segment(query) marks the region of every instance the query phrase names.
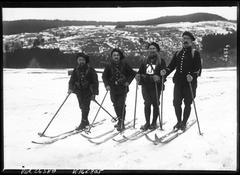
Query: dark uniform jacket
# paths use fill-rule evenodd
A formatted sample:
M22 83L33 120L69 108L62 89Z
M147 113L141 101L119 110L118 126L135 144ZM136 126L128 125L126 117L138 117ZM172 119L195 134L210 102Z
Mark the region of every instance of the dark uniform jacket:
M87 65L87 64L82 67L78 67L73 70L69 83L69 89L71 89L74 93L78 94L79 93L83 95L98 95L99 93L99 88L98 90L99 85L98 78L96 71L92 68Z
M112 62L106 66L102 75L102 78L105 86L110 86L111 91L112 91L118 94L125 93L126 91L124 84L126 82L131 83L135 76L136 72L132 70L132 69L126 62L122 61L121 60L119 64L116 64ZM127 86L127 91L129 91L128 87Z
M194 53L194 57L192 57L192 49L191 47L189 48L183 48L180 52L176 52L173 57L173 58L167 68L167 72L166 76L168 76L175 68L176 70L176 71L173 78L173 82L179 84L184 84L188 83L187 80L186 75L189 74L194 77L192 83L196 83L197 81L197 77L200 76L202 67L201 61L200 54L199 52L195 50Z
M141 85L145 87L150 90L156 89L155 88L155 83L152 77L154 76L152 75L156 75L160 76L160 81L156 83L158 83L158 88L161 88L162 84L162 75L161 77L160 72L161 70L166 68L166 64L164 60L162 59L161 58L161 63L156 65L151 65L148 61L144 63L142 63L139 69L138 74L140 74L140 80L139 85ZM164 80L165 81L166 81L165 77ZM160 87L159 85L160 83Z

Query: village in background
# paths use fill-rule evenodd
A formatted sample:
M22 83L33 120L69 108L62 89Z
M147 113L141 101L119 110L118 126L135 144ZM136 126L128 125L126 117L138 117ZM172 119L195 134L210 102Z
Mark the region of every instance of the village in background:
M168 64L172 58L173 53L182 48L181 40L181 36L184 31L190 31L196 36L195 48L200 51L203 59L203 67L208 68L232 66L236 66L236 52L237 34L236 21L228 20L218 15L206 13L197 13L193 14L175 17L167 16L145 21L125 22L107 22L85 21L38 20L29 20L3 21L3 55L5 68L73 68L75 65L75 54L82 51L90 55L91 61L91 65L96 68L103 68L108 61L110 50L117 47L123 50L127 58L126 61L133 67L138 67L141 61L141 57L145 57L147 44L153 41L160 45L162 56Z

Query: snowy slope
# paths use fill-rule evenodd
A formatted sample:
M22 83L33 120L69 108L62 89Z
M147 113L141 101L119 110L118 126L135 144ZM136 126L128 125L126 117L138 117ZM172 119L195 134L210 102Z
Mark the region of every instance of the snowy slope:
M4 169L35 168L80 169L130 169L183 170L187 169L198 170L236 170L237 117L236 112L237 99L236 98L237 91L236 80L236 68L220 68L214 69L203 70L202 76L199 79L196 102L201 129L204 135L200 137L196 124L188 131L173 141L166 145L154 145L148 141L144 137L135 141L119 144L111 140L101 145L96 146L90 143L80 135L76 135L50 145L45 146L32 144L31 141L38 138L37 132L42 132L66 96L67 94L68 82L67 69L63 70L29 69L4 69L3 75L4 101ZM45 134L54 135L73 129L79 124L81 117L81 113L78 105L76 96L72 94ZM170 77L166 83L166 89L164 92L164 101L163 120L168 122L164 126L165 131L157 131L158 136L163 134L172 128L176 121L174 110L172 105L173 93L173 84ZM127 100L127 121L133 119L134 107L135 79L130 87L130 91ZM92 135L101 133L113 127L113 123L102 109L97 119L98 120L105 118L108 119L104 125L92 129ZM136 126L137 130L144 123L143 106L143 101L141 93L141 87L138 91L137 122ZM108 95L104 104L111 114L114 114L112 104ZM92 103L89 117L91 122L98 108L96 104ZM100 83L100 95L96 98L100 102L106 92L102 83ZM195 118L193 107L190 118L191 119ZM148 135L153 138L154 133ZM101 80L101 74L98 79Z

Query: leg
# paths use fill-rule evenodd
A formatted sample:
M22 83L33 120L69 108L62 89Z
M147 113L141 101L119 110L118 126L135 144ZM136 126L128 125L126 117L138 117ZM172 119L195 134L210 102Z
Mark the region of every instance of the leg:
M141 129L146 130L150 127L150 123L151 107L151 99L149 91L143 86L142 87L142 93L144 101L144 110L145 118L146 122L145 125L141 126Z
M159 118L160 113L159 108L160 102L159 100L161 93L160 89L158 87L157 91L158 89L158 94L154 93L152 95L153 113L153 118L152 123L150 129L155 129L157 128L157 124L156 124L158 116ZM157 95L157 99L156 97Z
M184 89L184 103L185 105L183 117L183 123L182 121L183 127L185 127L189 117L190 116L191 108L192 101L193 101L190 89L189 85L188 87L187 85ZM193 85L192 83L192 88L194 97L193 97L194 99L196 95L196 91L197 85L195 82Z
M88 116L90 108L90 97L86 96L84 96L81 94L77 94L77 96L79 104L82 114L81 122L78 128L76 129L80 129L80 130L85 128L88 124L89 126Z
M182 87L180 85L176 85L175 83L174 90L174 97L173 104L175 109L175 113L177 118L177 124L173 127L175 128L179 128L181 122L182 110L181 106L182 104L183 95L182 91Z

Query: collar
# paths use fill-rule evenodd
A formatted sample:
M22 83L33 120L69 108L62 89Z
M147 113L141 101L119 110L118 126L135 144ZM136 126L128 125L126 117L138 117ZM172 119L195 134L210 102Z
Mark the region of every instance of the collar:
M191 45L190 47L184 48L184 46L182 50L186 52L193 50L192 49Z

